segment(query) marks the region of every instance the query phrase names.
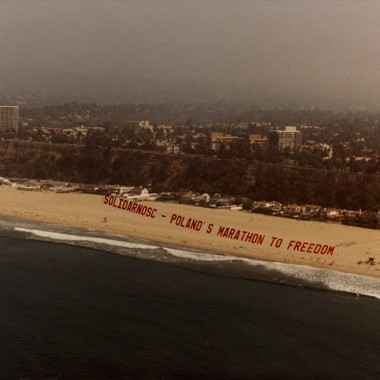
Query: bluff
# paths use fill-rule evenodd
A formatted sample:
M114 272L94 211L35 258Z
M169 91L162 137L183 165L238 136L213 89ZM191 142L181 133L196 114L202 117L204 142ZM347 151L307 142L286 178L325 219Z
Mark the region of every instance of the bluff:
M99 147L17 141L0 141L0 172L1 176L60 180L81 183L141 185L150 185L154 191L176 191L183 189L211 193L220 193L260 200L275 200L285 203L317 204L322 206L355 209L380 209L380 176L343 171L321 170L291 166L269 164L241 159L221 159L213 157L186 155L172 155L135 150L107 149Z

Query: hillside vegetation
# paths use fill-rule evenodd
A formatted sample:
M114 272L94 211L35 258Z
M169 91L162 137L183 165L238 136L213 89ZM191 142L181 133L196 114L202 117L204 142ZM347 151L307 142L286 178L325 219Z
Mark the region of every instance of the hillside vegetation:
M35 143L20 141L1 141L0 172L1 176L60 180L81 183L140 185L150 185L153 191L176 191L183 189L211 193L220 193L245 197L256 200L275 200L285 203L317 204L323 206L357 209L380 209L380 176L342 171L322 170L263 163L238 159L231 160L189 155L172 155L131 150L111 149L63 144Z

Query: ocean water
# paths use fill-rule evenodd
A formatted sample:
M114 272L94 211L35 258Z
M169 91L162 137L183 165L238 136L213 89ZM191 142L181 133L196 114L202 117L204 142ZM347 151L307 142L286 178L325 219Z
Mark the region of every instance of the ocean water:
M305 379L380 379L380 289L378 280L305 267L238 259L227 255L218 255L186 250L179 247L164 247L126 237L7 219L0 222L0 302L2 310L0 320L0 378L9 379L137 378L141 379L226 378Z

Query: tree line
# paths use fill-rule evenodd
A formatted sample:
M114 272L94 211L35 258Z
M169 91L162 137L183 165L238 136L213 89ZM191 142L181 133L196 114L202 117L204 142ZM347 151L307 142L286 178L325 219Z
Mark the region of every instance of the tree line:
M133 150L45 143L35 143L20 141L1 141L0 146L1 155L0 164L1 176L13 178L18 177L67 181L83 184L115 184L151 186L152 191L159 192L186 189L212 194L216 193L249 198L255 200L274 200L284 203L314 204L327 207L334 207L350 209L380 209L380 176L361 173L351 173L344 171L295 167L278 164L272 164L241 159L224 159L212 157L187 155L171 155Z

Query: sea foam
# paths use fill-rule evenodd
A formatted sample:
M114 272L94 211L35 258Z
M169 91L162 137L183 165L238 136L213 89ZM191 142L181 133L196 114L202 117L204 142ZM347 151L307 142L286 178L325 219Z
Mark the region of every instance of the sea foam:
M331 269L323 269L300 265L291 264L236 257L227 254L221 255L189 250L177 249L150 244L138 243L121 240L82 235L81 236L72 234L18 227L14 227L14 230L25 233L31 234L37 237L53 241L63 241L67 243L78 244L85 242L108 247L128 249L131 256L135 256L140 258L153 259L164 261L185 261L208 262L243 263L247 265L263 268L269 271L274 271L306 282L313 286L319 285L334 291L339 291L370 296L380 299L380 280L376 278L367 276L339 272ZM155 251L153 256L151 251Z
M15 227L15 231L30 233L36 236L56 241L75 242L89 242L117 247L129 248L134 249L147 249L158 248L157 246L147 245L139 243L135 243L118 240L102 238L95 237L89 236L82 236L70 234L66 234L49 231L29 229L25 228Z
M306 281L311 284L320 284L325 286L331 290L371 296L380 299L380 279L373 277L353 274L336 271L337 270L316 268L303 265L299 265L275 262L269 262L247 259L241 259L248 264L256 266L259 265L269 270L274 270L295 278Z

